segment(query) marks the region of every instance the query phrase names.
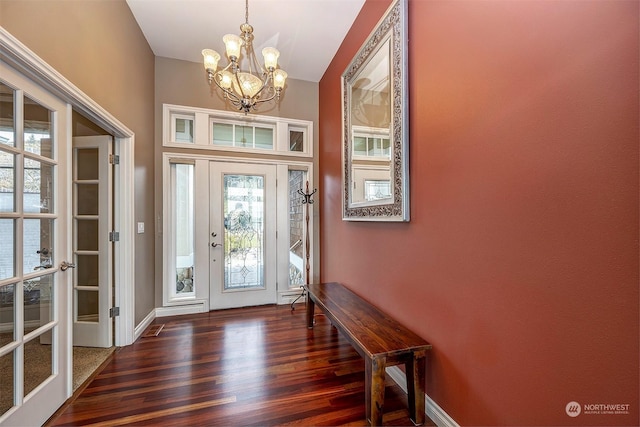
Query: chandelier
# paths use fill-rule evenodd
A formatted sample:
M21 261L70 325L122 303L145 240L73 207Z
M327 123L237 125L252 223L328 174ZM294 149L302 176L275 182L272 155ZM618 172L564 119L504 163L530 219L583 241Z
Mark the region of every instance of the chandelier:
M213 83L222 90L224 99L229 100L231 104L246 114L251 110L255 110L258 104L274 100L279 101L281 93L284 87L287 73L278 67L277 61L280 54L278 50L272 47L266 47L261 51L264 58L264 66L258 62L252 43L254 38L253 28L248 21L248 0L245 0L245 23L240 26L241 35L228 34L223 37L227 56L230 63L218 71L218 63L221 57L215 50L203 49L204 65L208 78L209 86ZM241 62L245 67L241 69Z

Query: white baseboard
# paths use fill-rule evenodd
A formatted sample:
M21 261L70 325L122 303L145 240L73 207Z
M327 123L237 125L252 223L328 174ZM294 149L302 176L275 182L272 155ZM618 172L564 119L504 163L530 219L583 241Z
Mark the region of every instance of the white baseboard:
M427 395L425 393L425 401L426 415L439 427L460 427L440 406ZM397 366L386 367L387 373L401 388L406 394L407 392L406 374Z
M302 289L298 290L290 290L282 292L278 294L278 298L277 305L289 305L296 301L296 303L304 303L306 300L306 295L302 297Z
M134 342L138 339L151 323L156 317L156 313L154 308L134 329Z
M202 313L210 311L206 300L199 300L192 303L188 304L175 305L155 308L155 313L156 317L163 317L181 315Z

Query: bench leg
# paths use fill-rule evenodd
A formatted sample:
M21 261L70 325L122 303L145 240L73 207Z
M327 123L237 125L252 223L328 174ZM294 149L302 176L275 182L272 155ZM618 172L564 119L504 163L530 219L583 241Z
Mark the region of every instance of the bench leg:
M306 307L306 315L307 327L308 329L312 329L314 325L314 312L315 304L311 298L310 295L308 295Z
M365 398L366 416L371 426L382 426L382 421L384 404L385 388L385 377L386 357L375 357L372 359L365 356Z
M425 354L418 354L414 353L406 363L406 371L408 394L408 398L409 414L412 421L415 425L422 425L425 421Z

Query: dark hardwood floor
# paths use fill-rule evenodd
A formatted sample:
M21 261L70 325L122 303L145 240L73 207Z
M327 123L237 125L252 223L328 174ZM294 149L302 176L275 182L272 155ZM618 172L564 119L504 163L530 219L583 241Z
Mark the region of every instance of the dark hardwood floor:
M313 330L306 329L304 305L298 305L293 312L287 305L226 310L186 316L157 318L151 326L165 324L158 336L142 337L134 344L118 350L111 361L70 404L47 424L58 426L84 425L241 426L292 425L315 426L366 426L364 402L364 361L324 316L316 316L317 324ZM388 378L383 425L413 425L408 416L406 394Z

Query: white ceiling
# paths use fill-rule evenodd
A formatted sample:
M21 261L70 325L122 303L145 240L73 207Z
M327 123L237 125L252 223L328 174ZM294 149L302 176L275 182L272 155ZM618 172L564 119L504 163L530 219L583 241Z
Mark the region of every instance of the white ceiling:
M314 82L320 80L360 10L365 0L249 0L249 22L254 28L254 48L260 60L262 47L272 46L280 51L279 66L287 72L290 78ZM194 62L202 62L201 49L208 48L216 50L225 58L222 37L226 33L240 34L239 25L245 22L245 0L126 0L155 55Z

